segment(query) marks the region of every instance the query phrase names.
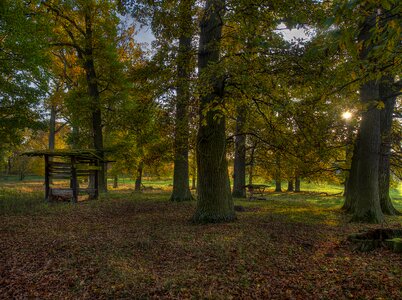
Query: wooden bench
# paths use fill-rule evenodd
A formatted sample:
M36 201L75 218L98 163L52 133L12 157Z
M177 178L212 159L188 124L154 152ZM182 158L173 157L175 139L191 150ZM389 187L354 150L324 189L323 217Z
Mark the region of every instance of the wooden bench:
M71 188L50 188L49 191L49 201L74 201L74 196L73 189ZM80 193L85 193L89 195L89 199L95 199L96 197L96 189L92 188L79 188L77 198Z
M248 199L251 200L255 199L256 200L266 200L265 196L264 198L265 190L265 189L269 187L269 185L257 184L251 184L253 185L249 185L243 186L247 189L248 195Z

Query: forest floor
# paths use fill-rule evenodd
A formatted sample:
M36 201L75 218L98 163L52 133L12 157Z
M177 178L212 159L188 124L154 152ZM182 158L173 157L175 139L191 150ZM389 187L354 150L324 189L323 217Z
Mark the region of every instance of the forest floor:
M402 299L402 256L384 248L364 253L355 251L346 239L348 235L363 229L382 227L371 225L349 223L350 216L344 215L339 209L343 199L338 196L324 196L312 193L269 193L266 200L236 201L236 205L242 205L246 211L237 213L237 221L225 224L195 225L189 222L195 207L195 201L188 203L170 203L168 192L157 190L148 191L141 194L126 190L113 191L96 201L81 202L75 205L67 203L43 203L42 184L29 182L22 185L0 184L0 299L27 298L52 299L168 298L249 299ZM402 217L390 217L384 226L401 229ZM400 194L396 204L402 210Z

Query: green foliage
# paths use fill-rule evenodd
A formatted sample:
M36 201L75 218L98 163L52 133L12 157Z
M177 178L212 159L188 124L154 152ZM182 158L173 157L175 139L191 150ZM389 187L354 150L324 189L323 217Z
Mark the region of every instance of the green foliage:
M25 128L36 128L41 127L38 103L46 91L47 82L46 69L46 63L47 59L45 51L47 46L44 37L48 28L43 18L34 14L31 8L35 6L34 2L28 4L21 0L15 1L10 1L6 0L1 2L0 11L0 125L0 149L12 144L18 144L21 140L21 135Z
M24 129L44 129L43 122L47 117L43 109L56 108L58 121L66 122L67 142L71 147L93 148L93 111L99 108L101 117L100 126L105 149L110 150L110 158L116 160L111 169L112 175L133 174L143 163L147 172L168 174L171 169L175 108L178 85L183 84L190 90L190 134L192 157L195 162L195 136L198 129L198 118L213 113L215 120L227 120L227 135L232 137L236 131L235 111L240 107L248 112L244 129L249 163L254 152L254 172L268 180L274 177L278 159L281 165L280 178L287 179L297 176L312 180L327 180L340 183L344 181L345 172L350 166L350 149L356 135L361 113L375 105L380 110L386 101L378 98L367 106L358 104L357 88L364 82L385 75L397 75L400 69L400 5L396 0L320 1L259 1L227 0L219 60L208 65L197 78L196 61L197 38L193 40L188 55L178 56L179 36L197 36L202 3L195 1L82 1L14 1L4 0L0 7L0 154L2 167L6 166L7 158L29 149L47 147L46 136ZM401 179L400 121L393 123L392 152L392 179L396 187ZM149 25L155 37L150 53L133 39L140 23ZM308 41L283 39L278 25L293 28L308 28L311 35ZM216 82L222 80L222 99L213 99L199 112L197 100L211 92ZM177 80L180 60L187 62L189 78L184 83ZM370 17L374 17L369 37L363 43L361 39L362 27ZM35 162L33 169L22 159L15 158L15 168L41 170L42 166ZM88 91L88 83L97 82L99 93L97 102ZM92 59L96 75L88 81L86 65ZM352 112L353 120L341 120L341 114L347 110ZM183 17L190 13L192 23ZM93 30L88 34L86 24ZM401 114L397 104L396 115Z
M369 79L372 78L379 79L385 74L398 74L401 62L400 57L400 44L401 28L398 17L400 14L400 6L399 2L394 0L372 1L368 0L350 1L341 0L334 3L334 13L333 24L340 30L339 41L339 46L348 53L354 61L350 62L355 65L355 71L363 78ZM370 37L364 41L359 40L363 25L369 21L373 23L370 27ZM362 58L362 49L369 49L368 54Z

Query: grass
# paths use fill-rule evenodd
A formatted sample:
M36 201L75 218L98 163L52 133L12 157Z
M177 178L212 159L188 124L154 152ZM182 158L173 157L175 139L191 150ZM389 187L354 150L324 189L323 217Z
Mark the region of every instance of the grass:
M75 205L60 203L43 203L42 182L28 181L23 184L6 182L0 185L0 298L27 298L56 299L97 298L101 299L120 298L226 299L231 298L317 299L321 298L402 299L400 254L381 249L366 253L356 253L346 239L349 234L368 228L375 228L380 226L348 223L349 217L338 210L343 200L338 196L320 196L311 192L323 191L333 194L341 187L304 186L308 193L269 193L266 201L247 201L236 199L236 204L244 206L246 211L238 214L238 221L228 224L194 225L189 222L195 208L195 202L181 203L169 203L168 184L158 183L165 189L134 193L131 185L125 184L105 195L98 201L82 202ZM401 228L402 217L387 218L387 226ZM397 200L395 204L402 210L401 201ZM154 182L145 185L159 186Z

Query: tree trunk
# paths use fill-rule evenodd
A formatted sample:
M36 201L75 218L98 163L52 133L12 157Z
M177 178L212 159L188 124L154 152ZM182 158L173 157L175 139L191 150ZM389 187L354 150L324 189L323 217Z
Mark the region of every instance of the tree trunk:
M380 110L373 104L380 99L379 90L379 85L374 81L370 81L363 84L360 88L360 100L366 109L362 114L360 128L359 153L359 157L357 169L357 189L356 206L353 214L352 221L358 222L381 223L385 220L382 212L379 197L379 166L381 139L380 116ZM367 43L371 36L371 30L375 25L377 15L373 14L366 17L359 36L359 41L363 42L362 52L359 54L362 60L366 59L371 47Z
M282 184L281 179L275 179L275 192L282 192Z
M48 147L50 151L54 151L55 149L56 129L56 106L52 104L51 106L50 113L49 131L48 142ZM53 157L49 157L49 161L53 161ZM52 181L54 180L50 179L50 183L52 184L53 183Z
M349 164L349 163L352 164L354 154L354 150L353 150L355 145L353 141L353 126L350 124L350 120L346 120L347 136L345 152L345 162ZM346 198L348 185L349 177L352 169L349 169L345 175L344 188L343 196Z
M300 186L301 184L300 177L296 175L295 178L295 188L294 192L301 192L301 188L300 190L301 186Z
M379 168L381 136L380 133L380 110L369 103L379 99L379 91L378 84L373 81L369 81L361 86L360 91L361 102L369 107L363 113L360 128L359 157L357 172L357 191L356 206L353 214L352 221L359 222L378 223L382 223L384 219L379 199Z
M93 145L99 157L104 158L103 145L102 118L100 103L100 96L98 83L93 56L93 40L92 33L93 33L91 17L87 11L85 14L85 24L86 28L85 35L84 66L85 69L88 94L92 102L91 104L92 110L91 116L92 120L92 125ZM101 162L100 165L101 169L99 172L99 190L103 192L107 192L106 169L106 164Z
M12 167L12 160L11 156L7 158L7 168L6 175L11 175Z
M392 131L393 113L396 102L396 97L397 91L394 86L392 76L384 77L380 83L380 99L384 102L385 106L380 113L381 139L380 157L379 166L379 195L382 212L387 215L398 215L402 214L393 206L389 193L390 183L390 164L391 150L392 136L391 138Z
M143 163L141 162L138 167L137 172L137 176L135 182L135 191L139 192L141 191L142 181L143 165Z
M193 217L194 222L203 223L231 221L235 219L235 215L234 206L231 194L226 153L225 117L216 108L223 104L223 92L224 88L222 79L207 73L207 69L213 64L219 61L220 53L219 46L222 33L223 19L225 4L224 0L207 0L200 26L201 31L200 36L198 60L199 75L201 79L208 79L208 83L212 86L212 90L208 94L200 96L200 126L197 138L198 198L196 211Z
M77 125L73 124L72 125L72 131L71 133L72 137L71 142L71 146L74 150L75 149L79 148L79 136L80 132L79 131L79 127Z
M281 177L281 163L280 156L277 152L275 155L275 192L282 192Z
M254 143L251 148L250 159L249 168L248 185L252 185L253 183L253 179L254 163L255 155L256 143Z
M354 143L352 158L351 164L350 168L349 173L346 179L344 193L345 201L341 209L347 213L353 213L355 209L357 194L358 190L357 189L357 183L358 179L357 174L357 170L359 158L359 134Z
M51 108L50 121L49 125L49 129L48 146L51 151L55 150L55 144L56 126L56 107L52 103Z
M288 179L288 184L287 191L289 192L293 192L294 190L293 180L291 178L289 181Z
M244 133L244 128L246 120L246 108L243 106L239 106L237 110L236 134L235 141L235 148L234 171L234 180L232 196L238 198L246 198L246 191L245 187L246 183L246 136Z
M188 161L189 143L189 120L188 109L190 98L190 78L191 56L191 49L192 33L189 25L192 21L192 1L185 0L181 0L179 6L180 29L181 33L179 40L179 46L177 60L177 88L175 126L174 157L173 191L170 200L178 202L192 200L192 197L189 186L189 165Z

